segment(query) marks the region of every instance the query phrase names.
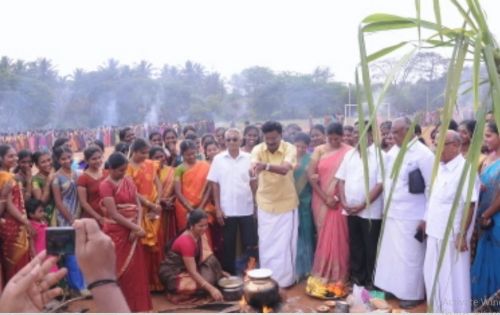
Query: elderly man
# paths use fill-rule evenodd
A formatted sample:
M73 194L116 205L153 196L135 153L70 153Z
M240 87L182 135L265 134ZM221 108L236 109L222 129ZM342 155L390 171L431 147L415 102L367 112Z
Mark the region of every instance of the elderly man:
M359 146L350 150L344 157L335 177L339 180L340 199L344 209L349 215L348 219L349 233L351 279L353 283L364 286L369 288L373 287L373 272L375 264L376 254L381 225L383 202L381 195L383 187L381 177L379 176L380 168L380 163L373 140L372 131L370 125L367 135L368 179L369 183L368 192L369 206L367 206L367 194L364 183L365 179L365 172Z
M459 201L448 242L444 244L444 237L448 220L451 214L452 207L466 161L461 154L461 137L456 131L448 130L446 136L445 145L441 157L441 161L429 200L428 209L425 216L426 222L426 232L428 236L424 267L424 277L428 302L433 312L446 313L471 312L470 255L467 245L470 241L471 231L470 227L474 210L474 205L478 198L478 179L475 180L469 207L466 204L468 188L468 178L466 181L461 192ZM444 259L440 271L437 275L438 262L442 248L445 247ZM430 305L434 281L437 281L432 305ZM465 228L462 232L461 224L465 217Z
M400 308L410 308L416 306L424 299L425 293L423 274L423 266L425 250L423 220L426 208L427 199L424 193L430 186L434 155L430 150L415 137L413 130L409 131L412 122L407 118L398 118L393 122L391 131L395 145L385 156L386 164L384 186L385 203L390 202L376 265L375 278L374 284L379 288L393 294L400 299ZM411 138L407 146L398 177L392 180L391 176L396 158L408 132L412 133ZM387 200L394 182L394 189L391 200Z
M251 154L252 158L251 174L258 177L258 187L256 195L258 210L259 259L261 268L268 268L272 270L274 279L278 282L280 287L290 287L294 282L298 226L298 197L294 185L293 170L296 164L296 149L293 145L282 140L282 125L274 121L267 121L261 128L264 135L264 142L254 147Z
M235 265L237 232L239 230L242 243L246 256L251 257L256 257L257 238L254 215L254 207L253 194L251 186L255 186L256 182L251 180L249 173L251 162L250 154L240 150L242 137L238 129L231 128L226 131L224 137L227 149L214 157L207 179L212 183L214 200L217 212L216 213L218 222L223 228L223 237L224 241L223 250L224 256L221 262L224 270L232 274L236 271Z

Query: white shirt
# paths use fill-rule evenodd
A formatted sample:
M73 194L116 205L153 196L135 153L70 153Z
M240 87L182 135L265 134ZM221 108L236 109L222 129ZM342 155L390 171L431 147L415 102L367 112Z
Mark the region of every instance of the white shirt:
M426 231L428 235L441 240L444 238L446 228L460 180L466 161L460 153L457 157L445 164L442 161L439 166L437 175L435 179L426 214ZM452 235L456 235L460 232L462 219L466 211L465 204L467 196L469 175L467 178L462 189L455 217L453 222ZM476 174L471 197L471 202L477 203L479 192L479 181Z
M424 179L426 190L428 190L431 182L433 164L434 162L434 155L430 149L415 138L408 143L407 150L402 162L401 167L393 193L387 216L395 219L412 220L423 220L424 215L426 208L427 199L426 194L413 194L409 192L409 173L419 168ZM385 156L384 202L388 202L389 196L393 181L391 175L393 167L400 150L395 144Z
M363 204L366 200L365 180L363 162L360 153L357 149L353 149L346 153L340 166L336 174L336 178L345 182L345 194L347 205L354 206ZM373 144L367 148L367 150L369 185L369 190L372 190L377 184L382 182L378 174L380 171L380 165L375 146ZM374 202L370 203L369 207L356 214L360 217L367 219L382 219L383 198L380 195Z
M218 183L220 187L220 200L221 208L226 216L245 216L252 215L254 208L252 190L251 192L249 170L251 166L251 155L240 150L238 156L234 159L227 150L215 156L210 168L207 178L210 182Z

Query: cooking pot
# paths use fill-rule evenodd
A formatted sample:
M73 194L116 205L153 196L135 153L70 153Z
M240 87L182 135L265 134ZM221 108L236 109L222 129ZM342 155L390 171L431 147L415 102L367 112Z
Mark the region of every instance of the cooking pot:
M264 306L270 307L280 302L281 298L279 292L279 287L276 281L272 279L272 271L268 269L254 269L247 272L248 280L244 282L243 291L246 302L250 305L260 309Z
M218 285L220 289L225 301L235 301L240 300L243 294L243 280L240 278L235 276L226 277L222 278L218 281Z

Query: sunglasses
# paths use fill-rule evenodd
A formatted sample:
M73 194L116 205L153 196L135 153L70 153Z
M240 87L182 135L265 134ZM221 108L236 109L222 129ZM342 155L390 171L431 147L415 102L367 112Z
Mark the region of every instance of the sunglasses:
M240 140L237 138L226 138L226 140L225 138L226 142L237 142Z

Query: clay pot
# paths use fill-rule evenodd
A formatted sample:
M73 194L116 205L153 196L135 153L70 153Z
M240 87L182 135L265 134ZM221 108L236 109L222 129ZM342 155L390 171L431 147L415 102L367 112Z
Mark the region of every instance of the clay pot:
M270 270L260 269L255 269L249 272L248 271L249 280L245 282L243 288L243 292L246 302L250 305L259 309L265 306L271 307L280 302L281 298L279 292L279 287L276 281L271 278L272 274Z

